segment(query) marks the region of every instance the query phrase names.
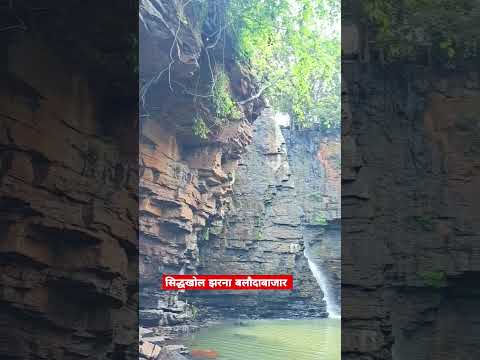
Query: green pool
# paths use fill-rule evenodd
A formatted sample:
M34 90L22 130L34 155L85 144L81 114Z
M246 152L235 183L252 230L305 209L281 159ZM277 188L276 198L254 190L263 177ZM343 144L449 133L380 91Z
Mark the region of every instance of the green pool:
M247 321L243 325L225 324L212 326L201 330L193 335L189 342L190 348L199 349L210 349L218 352L218 360L340 360L340 319L316 319L314 320L263 320Z

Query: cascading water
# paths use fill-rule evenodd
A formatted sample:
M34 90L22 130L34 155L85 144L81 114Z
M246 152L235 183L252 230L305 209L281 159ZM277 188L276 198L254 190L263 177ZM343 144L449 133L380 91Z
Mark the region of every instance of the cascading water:
M332 290L326 276L316 264L309 257L307 249L305 247L304 254L308 262L309 266L323 293L326 304L326 309L328 313L330 318L340 318L341 316L339 307L336 303L332 295Z

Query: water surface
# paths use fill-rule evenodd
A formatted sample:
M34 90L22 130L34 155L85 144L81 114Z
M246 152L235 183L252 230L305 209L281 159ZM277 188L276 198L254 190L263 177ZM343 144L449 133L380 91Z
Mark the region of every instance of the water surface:
M313 320L261 320L247 321L242 325L234 325L232 322L205 328L194 334L190 340L190 347L200 349L211 349L219 353L218 360L340 360L340 319L317 319Z

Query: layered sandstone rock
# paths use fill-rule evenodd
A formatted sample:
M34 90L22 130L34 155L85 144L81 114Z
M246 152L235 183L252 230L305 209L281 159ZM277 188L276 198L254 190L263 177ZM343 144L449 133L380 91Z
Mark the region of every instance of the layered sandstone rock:
M479 341L477 309L480 303L476 282L479 272L480 258L478 196L478 161L480 138L478 119L480 88L477 71L455 72L435 69L430 63L391 69L374 61L368 62L353 50L344 54L343 79L345 97L342 146L342 222L343 226L342 255L343 308L342 347L345 359L473 359L479 356L478 347L473 345ZM357 30L351 36L359 45L362 32Z
M327 279L328 290L332 299L332 309L338 316L340 312L341 248L340 219L341 208L340 197L340 168L341 162L340 135L338 129L327 130L318 125L314 125L310 128L299 130L283 129L292 179L295 183L295 197L291 200L298 204L303 210L302 223L302 233L307 255L315 264Z
M215 1L183 7L179 1L146 1L140 7L140 60L141 103L140 160L140 317L142 338L146 341L163 346L169 339L192 329L199 318L206 319L244 316L257 317L292 317L327 316L322 294L304 254L306 239L310 245L313 259L328 272L337 300L339 295L339 240L338 236L339 198L338 190L339 173L338 138L321 133L318 128L301 134L286 130L287 142L270 109L257 119L264 106L262 98L254 96L258 90L248 68L238 62L228 33L222 34L222 25L214 22L222 16L214 16L208 21L199 15L203 10L213 14L223 11ZM168 292L160 290L160 278L165 273L294 273L295 291L269 294L240 293L230 294ZM212 80L219 68L229 79L228 95L237 102L240 115L219 119L211 101ZM210 133L202 138L193 129L199 115L210 127ZM288 160L295 164L297 174L293 175ZM287 157L287 146L292 146L292 158ZM310 192L316 192L317 199L308 199Z
M235 59L230 38L215 21L199 15L203 11L223 11L219 3L213 1L185 6L175 1L142 1L140 9L140 50L141 120L140 143L140 287L140 316L142 327L161 327L155 336L186 331L195 315L195 309L182 298L182 294L160 291L161 273L196 273L199 262L199 242L206 225L224 217L229 206L238 158L252 138L251 123L264 105L261 97L236 108L234 116L220 117L212 105L211 93L217 75L220 70L227 78L226 96L236 100L246 99L256 92L256 87L248 70ZM193 131L195 123L200 116L211 130L204 139ZM216 42L206 34L218 31L225 37L222 43L221 52Z
M237 317L241 316L256 317L271 317L320 316L325 314L322 304L323 295L309 269L307 261L303 254L304 250L301 225L302 209L294 200L296 193L285 149L285 142L279 126L275 123L272 112L268 109L256 120L254 139L241 160L234 185L233 207L222 225L217 222L208 224L207 233L200 244L200 272L205 273L272 274L283 273L294 275L294 291L277 291L273 293L257 292L238 292L230 293L206 292L202 294L192 293L193 300L207 317Z
M326 136L318 127L303 131L281 130L274 117L272 111L268 109L255 121L253 141L242 158L233 187L233 197L231 209L223 222L216 221L208 224L200 245L200 272L205 273L275 274L282 273L294 274L294 291L269 293L261 292L219 292L191 293L190 299L198 306L202 317L274 317L281 318L304 317L322 317L327 315L323 295L304 254L305 248L311 253L311 257L329 278L338 305L339 301L339 270L340 248L338 222L339 212L339 136ZM326 147L331 147L330 151L325 151Z
M137 143L131 137L137 117L136 106L128 108L121 113L108 105L103 93L92 87L92 81L84 68L64 62L49 46L27 33L16 35L8 45L8 72L2 74L0 85L0 183L1 222L0 261L0 301L2 309L0 316L0 359L136 359L138 290L137 285L138 254L137 233ZM116 127L108 126L115 121Z
M141 260L140 264L141 284L141 318L143 324L151 326L182 324L193 317L192 311L183 301L179 301L177 295L161 291L160 286L161 273L195 273L199 261L198 242L206 223L223 217L230 200L233 178L234 164L238 155L232 148L231 143L209 144L198 148L181 151L176 137L165 132L153 132L151 127L145 126L150 141L147 147L144 141L141 148L140 213L141 235L140 242ZM248 143L250 136L249 124L243 122L239 122L225 129L225 133L233 132L237 136L236 141ZM234 159L223 156L227 151Z

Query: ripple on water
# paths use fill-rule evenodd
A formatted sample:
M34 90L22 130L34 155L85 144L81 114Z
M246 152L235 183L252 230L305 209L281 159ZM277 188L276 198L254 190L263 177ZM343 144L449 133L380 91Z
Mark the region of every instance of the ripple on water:
M203 329L190 338L190 348L209 349L215 350L219 355L218 360L340 360L340 319L316 319L314 320L262 320L248 321L245 327L228 323Z

